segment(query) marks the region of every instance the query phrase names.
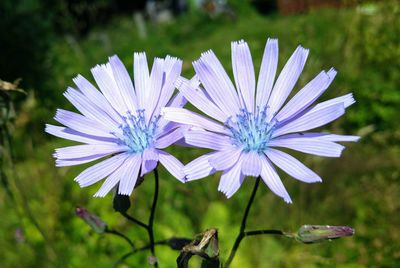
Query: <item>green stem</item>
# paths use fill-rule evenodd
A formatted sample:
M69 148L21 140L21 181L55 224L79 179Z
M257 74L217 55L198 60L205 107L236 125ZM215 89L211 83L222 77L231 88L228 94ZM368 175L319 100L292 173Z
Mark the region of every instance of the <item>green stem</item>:
M148 232L150 243L150 249L153 256L155 256L155 250L154 233L153 229L155 214L157 204L159 188L159 178L157 169L158 168L154 169L155 183L155 189L154 196L149 219L148 226L147 230ZM156 261L154 265L156 267L158 267L158 262Z
M112 230L108 229L104 232L106 233L115 235L122 238L129 243L129 244L132 248L132 250L135 250L135 247L133 243L128 237L121 233L115 230Z
M115 266L117 266L121 263L127 258L135 253L139 250L148 249L150 249L152 256L155 256L155 245L161 242L155 242L154 236L154 232L153 228L154 224L155 214L157 204L159 189L159 177L157 169L158 168L154 169L155 181L155 187L153 200L150 213L148 224L143 223L143 222L129 215L125 212L120 212L125 218L140 226L146 230L148 234L149 240L149 245L148 245L143 248L142 248L129 252L121 257L117 262ZM157 260L154 264L154 267L158 267L158 265Z
M243 216L241 224L239 233L236 238L235 242L232 248L229 256L226 262L224 267L227 268L229 267L237 251L242 240L246 235L245 231L248 215L256 194L261 179L260 176L256 179L254 187L249 200Z
M148 225L139 220L138 220L135 218L129 215L125 212L120 212L120 214L126 218L128 220L146 229L146 230L148 229Z
M267 234L280 235L288 236L288 234L280 230L256 230L252 231L248 231L244 232L244 236L251 236Z

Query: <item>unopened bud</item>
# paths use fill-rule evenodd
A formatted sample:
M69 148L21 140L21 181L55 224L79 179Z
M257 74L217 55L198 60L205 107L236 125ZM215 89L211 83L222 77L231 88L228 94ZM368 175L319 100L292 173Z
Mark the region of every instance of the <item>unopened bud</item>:
M97 216L96 215L89 212L84 208L77 207L76 210L76 215L83 219L96 233L103 233L105 232L107 228L107 224L103 221Z
M335 239L346 236L351 236L356 232L353 228L346 226L340 226L318 225L303 225L298 231L295 235L295 239L303 243L314 243L321 242L327 240Z

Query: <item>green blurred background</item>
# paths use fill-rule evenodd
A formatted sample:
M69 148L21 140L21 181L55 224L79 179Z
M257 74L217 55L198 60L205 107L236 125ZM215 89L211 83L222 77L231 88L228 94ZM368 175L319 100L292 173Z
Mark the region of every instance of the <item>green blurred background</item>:
M339 74L322 99L353 92L357 101L341 119L323 128L327 131L363 136L360 142L348 145L341 159L328 159L303 155L297 156L325 179L322 184L309 185L298 182L283 173L281 177L293 200L293 204L287 205L265 187L260 188L248 222L249 229L267 228L294 231L304 224L350 225L356 229L355 236L321 244L305 245L283 237L261 236L245 238L231 267L399 267L400 263L400 170L400 130L399 126L400 86L400 5L398 1L299 1L293 0L169 1L147 1L122 1L98 0L94 1L4 0L0 2L0 43L1 53L0 78L9 82L22 77L20 85L28 95L15 92L3 96L10 97L14 105L8 115L2 107L0 212L0 267L111 267L120 256L129 251L125 242L113 236L95 234L75 213L75 207L81 206L100 216L109 226L126 234L139 246L146 244L146 233L113 211L111 195L103 199L91 198L100 184L82 189L72 180L84 167L55 168L52 154L55 148L73 144L44 134L44 123L56 123L52 118L57 107L73 109L62 95L67 86L73 86L72 79L78 73L91 79L90 68L114 54L119 55L131 72L133 51L146 51L148 59L169 54L184 59L183 75L190 77L193 73L191 62L208 49L212 48L230 73L230 41L244 39L249 43L257 73L267 37L279 38L280 69L299 43L311 50L308 62L296 88L300 88L321 70L335 67ZM253 179L247 179L238 193L228 200L217 189L219 174L189 184L181 184L161 168L161 191L155 229L157 239L181 236L192 237L210 227L218 227L222 259L226 258L238 230L242 214L253 184ZM153 177L149 176L131 197L132 205L129 214L147 220L153 189ZM161 267L174 267L178 252L162 246L156 249ZM169 149L185 163L202 153L198 150L175 147ZM131 257L120 267L146 267L147 251ZM11 142L4 138L5 130L11 133Z

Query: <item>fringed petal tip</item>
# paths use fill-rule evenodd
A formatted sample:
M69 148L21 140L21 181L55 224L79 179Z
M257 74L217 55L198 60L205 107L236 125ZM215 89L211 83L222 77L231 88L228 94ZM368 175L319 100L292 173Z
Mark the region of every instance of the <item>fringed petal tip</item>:
M233 196L232 195L228 195L227 192L221 189L218 189L218 191L224 194L227 199L229 199Z
M215 56L215 52L214 54L213 50L210 49L202 53L201 54L200 59L199 57L197 61L207 62L207 58L210 56Z
M116 60L120 61L120 58L115 54L113 55L108 57L108 58L110 62Z
M234 41L231 42L231 46L233 47L234 46L240 46L244 45L247 46L247 42L245 40L241 39L240 40Z
M144 52L134 52L134 56L137 57L146 57L146 53Z
M267 42L274 43L278 43L278 39L277 38L273 38L269 37L268 39L267 37Z
M118 194L120 195L129 196L133 193L132 192L128 192L124 191L120 188L119 187Z
M52 132L52 130L54 126L50 124L45 124L45 126L44 131L49 134L53 135Z
M291 196L285 196L287 197L283 197L285 203L290 204L292 204L293 203L290 197Z

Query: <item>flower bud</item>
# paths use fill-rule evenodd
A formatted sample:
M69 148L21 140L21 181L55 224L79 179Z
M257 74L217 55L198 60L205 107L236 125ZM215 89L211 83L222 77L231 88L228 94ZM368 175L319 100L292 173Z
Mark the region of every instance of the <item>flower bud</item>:
M95 232L100 234L105 232L107 228L107 224L103 221L97 216L96 215L89 212L84 208L77 207L76 210L76 215L83 219Z
M340 226L318 225L303 225L298 231L295 235L295 239L303 243L314 243L321 242L327 240L336 239L345 236L352 236L355 231L353 228L346 226Z

